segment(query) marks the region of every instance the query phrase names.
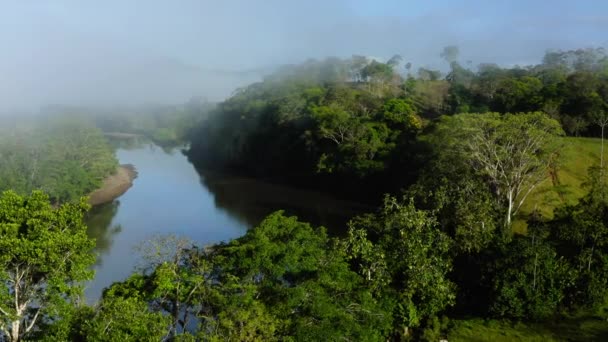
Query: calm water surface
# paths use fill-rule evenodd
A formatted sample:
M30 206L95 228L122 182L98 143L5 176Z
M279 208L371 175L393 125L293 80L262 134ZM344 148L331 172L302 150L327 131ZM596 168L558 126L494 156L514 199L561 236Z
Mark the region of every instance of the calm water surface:
M316 225L323 225L334 231L341 231L349 217L368 208L350 202L340 201L320 193L266 183L246 178L229 176L213 173L198 172L179 150L167 151L150 144L134 148L116 150L120 163L134 165L139 173L133 185L126 193L113 202L93 208L88 218L89 234L97 240L98 261L95 267L96 275L85 291L89 302L99 298L103 289L114 282L123 280L131 274L138 262L137 246L142 242L160 235L176 235L189 238L201 246L230 240L241 236L250 228L258 224L263 217L276 210L282 209Z

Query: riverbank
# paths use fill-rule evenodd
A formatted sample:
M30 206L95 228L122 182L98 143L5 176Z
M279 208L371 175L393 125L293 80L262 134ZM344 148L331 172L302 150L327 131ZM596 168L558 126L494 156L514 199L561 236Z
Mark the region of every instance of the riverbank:
M137 172L134 166L130 164L119 165L116 172L105 179L101 187L93 192L89 196L89 203L92 205L97 205L110 202L125 193L132 185L134 180L137 176Z

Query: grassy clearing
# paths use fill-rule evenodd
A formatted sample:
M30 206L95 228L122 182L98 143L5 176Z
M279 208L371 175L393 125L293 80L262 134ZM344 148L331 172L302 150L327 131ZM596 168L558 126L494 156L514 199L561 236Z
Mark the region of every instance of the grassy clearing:
M448 333L448 342L459 341L479 342L490 341L494 342L513 341L608 341L608 322L604 319L592 316L580 316L582 317L564 319L547 322L540 324L533 324L515 323L507 321L495 320L472 319L468 320L451 320L452 327Z
M515 323L508 321L476 319L462 320L452 320L448 337L448 341L470 341L475 342L490 341L494 342L511 341L608 341L608 322L605 318L608 314L608 310L599 316L587 315L534 324ZM514 222L513 230L521 234L526 232L526 218L535 210L539 210L544 217L552 219L554 209L565 204L574 204L587 193L582 184L586 181L589 167L600 164L601 139L592 138L577 138L570 137L562 139L557 177L558 181L556 186L549 177L530 195L520 212L519 219ZM608 141L605 148L608 150Z
M549 177L532 192L523 206L520 212L519 219L514 222L513 231L520 233L525 233L526 229L525 219L536 209L540 211L545 218L553 218L553 209L564 204L574 204L587 193L582 186L586 179L589 167L593 165L599 165L600 160L601 140L596 138L580 138L568 137L562 139L562 146L560 149L560 156L557 175L558 185L554 185L552 181ZM608 142L606 142L606 148L608 151Z

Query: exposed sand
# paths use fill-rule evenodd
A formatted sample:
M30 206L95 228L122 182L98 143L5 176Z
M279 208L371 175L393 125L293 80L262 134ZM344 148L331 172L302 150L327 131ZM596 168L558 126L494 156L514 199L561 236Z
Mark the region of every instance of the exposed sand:
M96 205L106 203L111 201L125 193L132 185L134 180L137 176L137 172L134 166L129 164L127 164L118 166L116 173L109 176L104 180L102 186L98 189L92 192L89 196L89 203L92 205Z

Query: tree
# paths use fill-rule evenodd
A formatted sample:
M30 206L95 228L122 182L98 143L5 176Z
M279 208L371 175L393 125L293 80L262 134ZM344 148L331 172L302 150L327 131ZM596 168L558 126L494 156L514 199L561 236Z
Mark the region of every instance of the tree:
M407 62L404 67L406 70L409 78L411 76L410 71L411 73L412 64L411 62Z
M606 50L601 46L600 48L588 48L564 51L560 50L552 51L547 51L543 59L543 64L549 67L558 68L563 68L570 71L597 71L601 69L606 60Z
M479 95L483 103L486 105L492 102L502 79L504 77L505 71L495 64L487 63L479 65L477 74L473 81L472 90Z
M368 84L368 90L377 97L382 97L388 87L386 86L395 78L400 79L394 72L393 67L401 60L393 58L387 63L383 63L373 60L362 69L361 73L363 78Z
M0 141L0 156L3 162L0 168L0 190L13 190L22 195L28 194L33 190L42 190L46 192L54 203L78 200L79 197L86 195L100 186L103 179L116 170L117 161L112 150L106 141L101 131L88 122L78 117L71 117L61 116L43 119L39 122L28 124L25 128L5 134Z
M493 266L493 291L494 297L491 304L491 312L499 316L525 320L541 320L554 315L562 304L565 297L566 288L572 283L574 277L569 264L566 259L558 255L556 251L547 238L549 234L548 225L535 219L529 222L528 236L517 236L509 243L497 249L501 252L495 258ZM515 269L514 265L519 265Z
M274 318L268 327L276 328L275 336L281 339L292 337L296 340L322 341L343 339L362 340L378 340L386 335L390 320L382 308L365 287L362 279L350 269L344 255L335 243L327 237L324 228L315 228L292 217L285 217L281 211L270 215L257 227L251 230L243 237L217 248L215 261L222 271L218 280L222 283L233 283L238 278L239 289L245 287L246 291L234 291L231 287L227 287L225 303L232 303L228 306L221 305L216 309L225 313L217 318L222 325L222 319L229 318L235 323L235 315L228 312L242 312L245 307L254 307L261 320L268 320L266 311L270 312ZM259 303L251 302L256 297Z
M525 112L536 111L542 109L543 100L541 91L543 87L541 80L536 77L529 76L525 76L520 78L509 77L502 80L498 85L495 93L493 97L492 109L504 113Z
M491 113L480 115L460 115L446 120L441 124L453 126L455 130L454 134L460 139L454 148L463 150L471 165L481 176L485 177L493 189L498 202L504 210L504 220L505 234L509 234L512 221L517 214L529 195L547 176L547 170L555 154L557 147L555 138L563 133L558 122L549 118L545 113L536 112L532 113L500 115L496 113Z
M561 118L562 125L567 132L571 135L573 135L577 137L586 129L589 124L583 117L577 116L564 115Z
M79 317L74 320L69 339L71 340L95 342L108 341L161 341L166 340L170 317L158 312L151 312L146 302L136 297L125 298L106 295L95 308L87 308L78 313Z
M413 104L412 102L401 99L391 99L386 102L382 108L382 119L396 128L411 132L415 132L422 129L422 120L416 115Z
M144 262L139 271L123 282L113 284L104 294L104 298L124 297L124 299L137 298L145 301L154 312L166 313L169 318L168 335L173 337L185 333L188 326L197 320L198 313L216 296L215 289L212 285L214 279L212 275L212 264L206 250L195 246L187 239L174 236L160 236L145 242L139 248Z
M355 82L359 82L363 81L363 70L365 66L369 63L367 57L358 55L353 55L351 59L351 73L352 77Z
M336 144L340 145L346 142L354 142L357 138L357 133L359 124L359 120L354 115L350 113L338 104L333 103L327 106L321 106L313 108L313 117L318 123L319 133L322 137L330 140Z
M437 221L427 212L416 209L412 201L404 203L388 196L379 215L365 215L352 221L344 247L348 256L372 289L382 297L389 298L396 304L394 308L395 328L404 337L410 334L410 329L419 326L422 322L454 304L455 296L455 287L447 276L452 267L449 253L452 240L438 229Z
M222 284L220 290L221 294L211 310L207 310L201 313L200 317L202 322L196 336L201 340L218 342L223 341L280 341L277 330L281 327L282 319L272 314L269 307L260 298L260 293L258 288L255 284L243 283L237 278L228 276Z
M440 55L440 57L447 61L450 65L451 64L457 61L459 54L459 50L458 46L454 45L449 45L451 46L445 46Z
M91 279L94 273L89 269L95 263L95 257L92 251L95 242L86 235L86 227L83 222L83 216L89 207L84 198L78 203L65 204L55 209L51 206L48 196L36 190L29 196L23 197L11 191L3 193L0 199L0 280L2 287L0 294L0 331L6 340L14 342L21 340L36 330L42 321L52 321L60 312L64 303L78 301L82 293L82 282Z
M454 248L461 254L477 253L487 248L494 238L496 229L496 205L490 189L484 181L478 177L466 162L463 156L446 149L446 153L440 153L422 170L416 183L407 190L408 195L414 198L419 207L436 213L437 219L442 231L448 234L454 241ZM432 145L440 150L442 146L449 144L449 139L439 135L432 139L443 141Z
M420 80L427 81L436 81L440 79L441 77L441 72L437 70L433 70L425 68L419 68L418 71L418 76Z
M318 126L318 135L333 142L332 146L324 149L317 163L318 170L327 173L340 172L345 173L352 172L362 177L374 171L380 170L384 167L383 158L386 158L395 145L391 140L390 128L383 122L377 122L347 110L341 105L334 102L328 105L314 107L312 116ZM400 125L416 130L415 126L421 124L415 115L406 113L395 113L391 116L395 120L404 120Z
M449 95L450 85L447 81L431 80L423 80L426 78L422 78L421 80L415 82L413 89L413 98L416 105L420 111L420 115L424 117L436 117L445 113L447 106L447 102Z
M569 115L583 117L587 122L591 124L595 122L594 114L600 113L605 107L605 101L602 97L601 92L601 86L604 82L598 74L586 71L570 73L565 80L558 84L557 95L560 99L561 103L560 108L560 112Z
M601 129L601 141L600 162L600 169L603 173L604 163L604 130L607 125L608 127L608 114L605 113L607 112L602 111L594 113L594 121Z
M590 192L575 205L567 205L556 210L553 233L558 249L570 263L577 274L573 285L568 290L568 304L574 307L593 308L604 302L607 294L608 282L608 196L604 178L606 174L596 167L589 170L589 181L585 185Z
M394 69L403 61L403 57L401 55L397 54L396 54L389 59L386 64L390 66L390 67Z

